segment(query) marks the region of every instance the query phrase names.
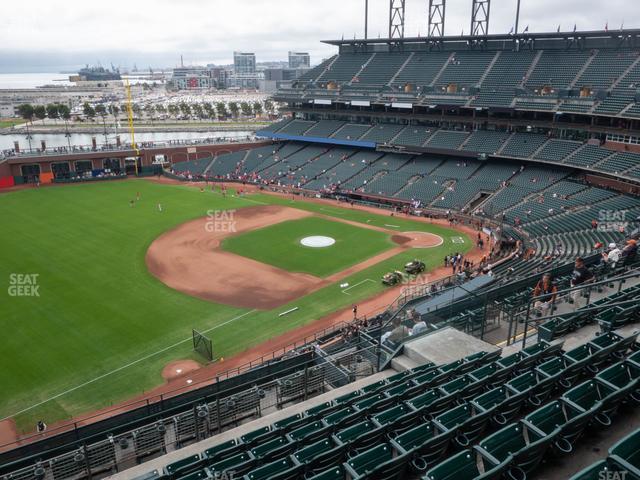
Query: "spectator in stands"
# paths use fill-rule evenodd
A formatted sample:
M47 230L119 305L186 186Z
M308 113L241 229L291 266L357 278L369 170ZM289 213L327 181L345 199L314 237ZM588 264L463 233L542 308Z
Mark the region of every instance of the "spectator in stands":
M545 273L542 278L536 285L533 292L533 297L537 299L533 307L541 314L548 311L555 303L558 289L553 280L551 274Z
M580 257L576 257L575 264L570 283L571 287L578 287L592 283L595 281L595 277L591 270L586 266L584 260ZM579 289L571 292L571 297L575 307L579 309L581 298L584 298L583 294L586 289Z
M634 261L636 257L637 253L637 241L634 239L628 239L625 246L622 250L621 254L621 258L626 262Z
M612 242L609 246L608 250L602 253L602 262L606 264L611 268L615 268L616 263L620 260L621 255L621 251L616 244Z
M413 336L418 335L423 331L427 330L427 324L422 319L419 313L414 309L411 311L411 315L413 323L413 327L410 333Z
M402 323L400 318L396 317L393 321L393 329L387 339L390 342L394 344L399 344L407 337L411 334L411 330L410 330L404 325Z

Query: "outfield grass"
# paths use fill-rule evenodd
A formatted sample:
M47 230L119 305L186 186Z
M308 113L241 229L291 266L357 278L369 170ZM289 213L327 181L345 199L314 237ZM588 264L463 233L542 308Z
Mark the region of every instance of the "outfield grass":
M304 219L288 221L228 238L222 244L223 249L265 263L293 272L308 273L323 278L346 269L390 248L394 245L385 233L317 217L309 217ZM303 238L316 235L329 236L337 241L333 246L322 248L311 248L299 244Z
M12 127L16 125L23 124L25 121L22 119L3 119L5 120L0 120L0 128L5 128Z
M20 431L32 430L37 418L50 423L130 398L161 383L161 368L172 359L196 358L191 351L190 334L192 328L211 332L217 356L227 357L382 291L381 275L416 256L424 260L430 269L440 264L443 255L470 248L469 238L461 245L451 241L460 234L439 226L373 214L263 195L242 198L221 196L183 186L160 185L144 181L123 181L26 190L0 195L0 216L5 234L0 235L0 248L5 254L0 265L0 281L3 297L0 324L3 366L0 370L0 419L28 409L15 417ZM204 216L209 209L234 209L258 204L281 204L373 225L395 224L402 230L430 231L444 237L445 243L438 248L408 251L344 279L352 285L361 284L346 295L336 283L274 311L258 312L209 303L170 289L148 273L143 259L150 243L163 232L186 221ZM10 274L38 273L39 297L9 297ZM275 321L279 312L297 306L297 311ZM140 191L141 199L132 209L128 202ZM156 203L163 203L163 213L157 212Z

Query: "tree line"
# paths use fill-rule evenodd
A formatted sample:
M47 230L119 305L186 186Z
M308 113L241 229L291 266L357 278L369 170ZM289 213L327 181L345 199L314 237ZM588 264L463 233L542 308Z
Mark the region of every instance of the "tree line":
M201 119L225 119L232 118L258 116L264 113L273 114L275 110L275 106L272 101L267 100L263 102L215 102L192 103L182 102L168 105L158 104L148 104L143 107L137 103L132 103L132 110L135 116L145 115L152 120L158 116L170 116L176 118L180 116ZM54 103L54 104L41 105L23 104L18 106L18 115L31 123L34 119L43 120L47 118L54 120L61 119L68 121L71 117L71 109L65 104ZM82 114L89 119L100 117L104 120L109 114L118 120L119 115L127 112L127 104L118 105L114 103L106 105L101 103L95 105L85 102L82 107Z

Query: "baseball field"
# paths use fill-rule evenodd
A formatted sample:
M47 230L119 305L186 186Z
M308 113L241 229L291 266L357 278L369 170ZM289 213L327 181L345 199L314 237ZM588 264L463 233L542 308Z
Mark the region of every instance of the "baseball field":
M381 276L415 258L422 259L430 270L440 265L445 254L468 251L473 245L465 234L442 226L360 210L257 193L240 197L183 185L158 184L145 179L22 190L0 195L0 217L2 221L0 276L2 287L0 395L0 421L13 417L18 432L30 432L39 418L50 424L127 400L164 383L162 368L174 360L203 360L192 351L191 330L196 329L212 337L216 357L228 357L382 292ZM321 235L335 241L329 246L314 248L301 244L302 239ZM283 317L278 314L298 307Z

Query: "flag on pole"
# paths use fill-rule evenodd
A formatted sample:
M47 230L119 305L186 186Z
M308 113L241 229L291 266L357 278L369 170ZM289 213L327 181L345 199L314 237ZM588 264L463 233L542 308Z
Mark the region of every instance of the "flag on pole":
M514 27L512 26L509 32L509 35L512 35L513 33Z
M524 30L523 33L527 33L529 30L529 25L527 25Z
M561 25L559 24L557 29L557 33L560 33Z
M576 32L577 30L577 24L574 23L573 32Z
M608 20L605 25L605 31L608 32Z

